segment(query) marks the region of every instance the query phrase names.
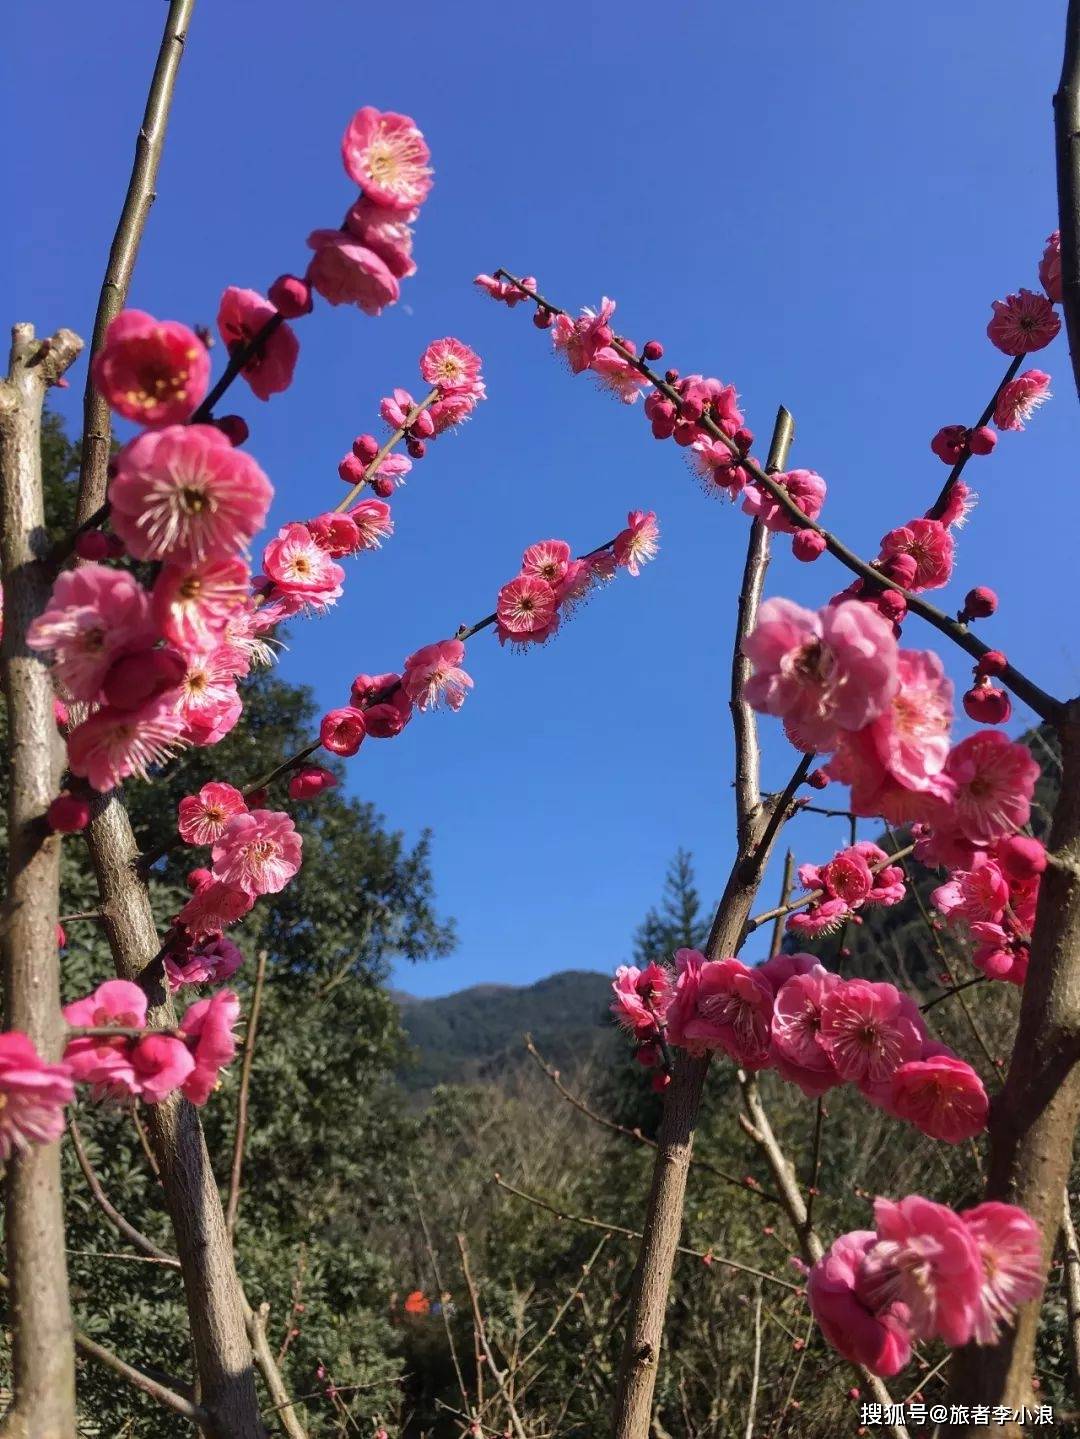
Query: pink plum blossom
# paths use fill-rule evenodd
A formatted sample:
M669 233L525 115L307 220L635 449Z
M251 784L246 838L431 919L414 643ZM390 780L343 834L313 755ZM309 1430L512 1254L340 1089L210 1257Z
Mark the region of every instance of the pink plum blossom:
M119 710L108 706L93 713L68 734L68 762L73 774L86 779L98 792L107 792L133 773L145 780L150 769L170 758L183 743L184 721L165 696L137 710Z
M826 482L821 476L810 470L796 470L771 476L788 494L790 498L809 520L816 520L821 512L827 492ZM792 533L803 527L804 522L798 522L789 516L783 506L766 491L751 480L744 493L742 511L762 520L771 532Z
M823 1000L841 982L840 977L816 965L807 972L794 974L778 987L771 1022L771 1034L774 1063L784 1077L812 1094L819 1094L839 1083L840 1077L828 1053L820 1042Z
M525 292L535 293L538 288L538 282L535 276L523 276L520 287L516 284L484 274L480 274L474 278L474 283L492 298L505 304L511 309L528 298Z
M321 609L341 596L345 572L320 546L306 525L298 522L291 522L282 527L275 538L265 548L263 554L263 569L281 593Z
M361 547L361 536L359 526L351 515L334 512L327 512L307 522L307 528L318 546L334 559L353 554ZM388 507L383 506L384 511L389 514Z
M92 360L91 370L94 386L115 412L146 427L154 427L184 422L204 398L209 384L210 364L208 350L190 328L175 321L160 321L145 312L128 308L112 319L105 333L103 344Z
M529 547L524 553L522 559L521 573L542 579L552 586L557 586L565 579L572 559L572 554L569 544L560 540L548 540L539 542Z
M391 536L394 532L394 525L391 515L390 507L381 500L369 499L361 502L349 511L349 517L357 527L359 547L365 549L377 549L381 547L382 540Z
M987 334L993 344L1007 355L1021 355L1042 349L1052 341L1060 329L1061 324L1050 298L1022 287L1017 293L1007 296L1005 300L992 302L993 316L987 327Z
M944 769L957 786L950 813L952 826L974 846L988 845L1024 827L1029 820L1031 799L1041 770L1027 747L1011 740L999 730L980 730L959 743L950 752Z
M581 373L589 368L599 350L610 345L612 334L609 322L616 307L616 302L604 296L598 312L586 307L578 320L572 321L568 316L557 316L551 331L556 349L564 349L573 374Z
M410 225L417 215L416 211L392 211L362 196L352 205L345 218L343 228L356 238L362 246L376 254L384 263L397 281L416 274L416 265L412 258L413 237Z
M856 1281L860 1297L877 1309L899 1303L907 1308L911 1330L920 1339L939 1337L955 1348L971 1339L982 1287L982 1263L977 1243L962 1219L945 1206L913 1194L896 1203L879 1197L874 1204L877 1240L866 1252Z
M978 1247L982 1270L982 1284L976 1304L973 1338L978 1345L997 1343L1002 1325L1010 1323L1021 1304L1037 1298L1042 1290L1042 1236L1036 1222L1019 1207L995 1201L989 1201L959 1214Z
M877 1084L889 1080L898 1066L921 1055L927 1031L918 1010L912 1001L887 982L876 983L861 979L842 980L830 989L821 1002L820 1041L843 1079L858 1083Z
M327 790L337 787L338 783L337 777L327 769L316 765L305 765L294 772L289 781L288 790L289 798L298 801L314 799Z
M947 526L937 519L918 518L889 532L882 539L878 567L896 560L898 556L909 555L915 562L915 575L905 586L914 592L941 587L948 582L952 572L954 556L954 542Z
M166 975L172 988L209 983L220 983L229 978L242 966L244 959L242 952L233 942L219 935L193 947L166 952L164 963Z
M366 723L364 711L350 706L333 709L323 717L320 728L320 743L332 753L345 757L351 757L357 753L366 734Z
M240 370L256 397L265 401L273 394L284 391L291 384L299 352L299 344L294 331L288 323L281 322L263 342L260 348ZM244 347L259 334L271 320L278 316L278 310L257 291L230 286L222 294L217 317L217 326L223 342L230 354Z
M1050 375L1038 369L1029 369L1003 386L997 396L994 407L994 422L1000 430L1023 430L1026 422L1045 401L1052 397L1049 389Z
M20 1030L0 1032L0 1161L7 1162L15 1152L24 1150L31 1144L49 1143L58 1139L64 1130L64 1106L75 1099L70 1067L66 1063L51 1064L44 1061L27 1035Z
M937 1054L902 1063L892 1074L889 1110L932 1137L954 1144L973 1137L986 1127L989 1106L987 1094L980 1078L969 1063L952 1054Z
M200 747L216 744L236 726L242 711L242 702L236 686L232 652L228 647L219 646L207 651L194 653L189 657L187 669L176 692L175 710L183 722L182 738L191 744Z
M187 425L146 432L127 445L115 459L116 472L109 489L112 525L133 557L148 560L170 560L179 563L198 562L215 555L229 555L246 546L265 521L273 490L265 474L247 452L233 447L219 429L206 425Z
M281 812L258 809L233 816L212 848L212 872L216 880L255 896L282 891L300 868L302 855L302 840L289 816Z
M314 254L306 273L307 280L316 291L332 305L354 304L366 314L377 317L385 307L395 303L401 294L397 278L378 254L362 245L347 231L322 229L311 232L307 241Z
M169 1035L149 1034L145 1038L129 1044L128 1057L134 1079L134 1091L146 1104L159 1103L185 1082L195 1069L195 1060L187 1046L182 1040Z
M113 1036L79 1037L69 1040L64 1050L64 1061L76 1081L90 1084L96 1097L120 1097L139 1093L139 1086L131 1060L131 1045L127 1036L117 1034ZM91 994L64 1007L63 1018L69 1027L145 1029L148 1002L146 994L137 984L126 980L110 980L103 983Z
M362 188L365 199L390 211L410 213L423 203L431 189L430 151L420 130L411 117L366 106L357 111L349 122L342 140L342 156L347 175Z
M934 907L947 918L969 921L999 922L1010 897L1009 885L997 864L986 853L980 852L974 855L971 869L953 871L948 882L933 890L931 897Z
M521 574L503 586L499 591L496 607L497 621L500 634L519 641L526 639L539 641L548 638L558 625L556 592L548 582L535 575Z
M770 983L734 957L710 962L695 951L679 951L676 956L680 971L668 1016L669 1031L673 1042L695 1053L722 1048L740 1065L754 1070L769 1064L771 1014L773 1005L773 992Z
M464 393L481 399L485 393L481 376L481 359L474 351L455 338L447 337L430 343L420 358L419 368L422 378L442 393Z
M617 564L626 568L631 576L636 577L640 574L640 567L655 557L659 547L659 529L655 512L635 510L628 513L627 526L615 539L612 551Z
M197 941L217 936L226 928L235 923L253 908L256 896L239 887L212 879L209 883L201 885L181 909L177 918L191 939Z
M1060 236L1060 231L1054 231L1047 239L1046 246L1038 268L1039 280L1051 302L1061 303L1063 299Z
M1026 938L1009 933L999 924L978 921L970 924L970 932L975 946L972 953L972 963L991 980L1001 980L1021 987L1026 979L1030 955L1030 948Z
M875 1231L855 1231L839 1237L821 1259L811 1268L807 1282L807 1298L814 1317L830 1345L850 1362L861 1364L879 1376L890 1377L905 1367L910 1360L912 1345L905 1306L897 1301L884 1308L867 1303L860 1293L857 1281L866 1255L877 1242Z
M461 668L465 655L465 645L457 639L447 639L421 648L405 660L402 685L410 701L422 711L436 708L443 702L454 711L460 709L474 680Z
M119 654L152 644L157 636L146 593L130 573L98 564L86 564L62 572L55 581L46 609L31 622L26 640L31 649L52 651L55 673L73 699L91 701L98 699L108 670Z
M743 651L752 662L753 672L746 686L746 697L754 709L783 718L786 732L796 747L808 751L833 749L845 732L859 730L884 712L897 689L897 647L891 626L874 611L857 601L843 602L814 614L785 599L771 599L762 604L757 625L744 642Z
M247 804L241 792L230 784L222 782L210 782L203 786L196 795L188 795L180 801L178 809L178 831L185 844L203 846L213 844L219 839L228 823L235 815L246 812Z
M218 1083L220 1070L232 1060L237 1049L233 1028L239 1016L240 1008L238 997L231 990L219 990L207 999L199 1000L188 1008L181 1023L182 1030L194 1042L193 1053L194 1063L192 1071L182 1086L185 1097L198 1106L204 1105Z
M163 636L182 650L202 649L215 642L237 612L246 610L250 592L250 571L244 560L237 556L218 555L201 561L165 564L154 584L152 595L153 616Z
M671 972L657 963L651 963L643 969L632 966L619 966L612 985L615 997L610 1007L618 1022L640 1039L655 1035L659 1024L663 1023L672 994Z

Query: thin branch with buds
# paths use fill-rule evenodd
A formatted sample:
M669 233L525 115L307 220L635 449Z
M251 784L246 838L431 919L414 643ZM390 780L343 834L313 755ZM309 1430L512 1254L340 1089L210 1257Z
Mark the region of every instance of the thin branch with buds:
M248 1101L258 1022L265 979L268 954L263 948L259 953L244 1044L237 1108L237 1113L226 1215L226 1226L230 1241L234 1240L240 1198L243 1161L248 1118Z

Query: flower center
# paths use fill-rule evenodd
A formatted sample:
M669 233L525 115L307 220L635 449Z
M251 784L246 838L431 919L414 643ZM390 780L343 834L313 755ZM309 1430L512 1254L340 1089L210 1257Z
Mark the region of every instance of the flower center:
M206 497L202 491L190 486L182 486L178 493L177 497L180 508L188 515L198 515L206 508Z

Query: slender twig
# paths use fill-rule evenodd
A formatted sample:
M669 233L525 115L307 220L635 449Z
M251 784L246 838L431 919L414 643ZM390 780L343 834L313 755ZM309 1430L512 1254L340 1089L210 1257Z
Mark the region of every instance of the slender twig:
M787 1412L791 1405L806 1358L815 1326L815 1321L812 1316L799 1346L798 1357L784 1401L777 1411L773 1424L770 1429L769 1439L775 1439L780 1428L784 1423Z
M181 1267L179 1259L163 1250L125 1218L109 1200L85 1150L76 1120L73 1116L69 1118L68 1126L75 1156L96 1204L115 1229L146 1256L177 1268Z
M821 536L831 554L852 572L881 589L895 590L904 597L908 609L946 636L977 660L991 649L962 624L932 606L919 595L909 592L862 559L841 540L803 512L784 489L751 456L744 456L730 436L705 413L696 423L711 437L724 445L740 465L800 529L811 529ZM999 674L1002 682L1044 719L1056 722L1064 716L1064 706L1010 664ZM678 406L681 398L676 389L616 339L612 339L612 347L658 391ZM556 314L566 313L504 269L495 270L496 276L507 280L540 305ZM1073 1L1080 9L1080 0Z
M480 1305L479 1292L470 1268L468 1248L465 1235L459 1231L456 1236L463 1274L468 1293L478 1340L483 1352L488 1368L494 1379L518 1439L526 1439L525 1431L506 1382L506 1375L496 1361L487 1334Z
M822 1096L818 1096L816 1103L816 1110L809 1184L807 1188L806 1207L806 1225L808 1230L813 1227L813 1210L814 1200L818 1192L824 1122L826 1115Z
M751 1383L745 1431L745 1439L754 1439L754 1431L759 1383L760 1378L762 1330L762 1291L761 1282L757 1281L755 1287L754 1332L754 1347Z
M145 1157L148 1165L156 1180L161 1184L161 1174L157 1159L150 1144L146 1130L138 1114L137 1108L132 1107L130 1111L131 1117Z
M237 1115L226 1214L226 1225L230 1240L234 1239L240 1198L244 1148L247 1129L249 1091L258 1023L267 966L267 949L259 951L249 1017L245 1036L237 1108Z
M64 1250L68 1256L73 1257L147 1264L175 1268L179 1269L179 1262L167 1256L159 1258L144 1254L135 1254L105 1251L72 1249L68 1248Z
M59 916L59 923L63 925L76 921L88 920L100 923L104 923L106 918L100 910L91 910L71 913Z
M781 886L781 909L786 905L790 897L793 886L794 870L794 852L789 848L786 853ZM782 948L784 931L783 914L778 913L774 920L769 952L771 957L778 955Z
M97 305L90 354L91 359L102 346L108 325L124 307L148 215L156 197L156 181L177 77L195 0L171 0L137 141L131 175L112 244ZM76 520L81 530L101 522L95 514L105 503L111 431L108 405L95 389L88 372L84 396L82 452Z
M391 452L406 436L420 414L427 410L439 398L439 389L435 387L408 411L403 425L394 430L387 440L365 467L361 478L334 508L336 514L348 509L363 488L378 472L381 465Z
M647 1136L638 1128L631 1128L600 1114L571 1092L563 1082L559 1071L550 1065L537 1049L531 1035L525 1034L524 1047L561 1096L573 1107L597 1125L654 1151L658 1148L657 1142ZM690 1167L705 1171L745 1192L773 1203L780 1203L779 1198L747 1182L746 1177L740 1178L719 1168L706 1159L696 1155L690 1157Z
M590 1217L573 1214L514 1186L495 1173L492 1180L501 1189L551 1214L560 1220L599 1230L634 1240L642 1239L640 1231L609 1223ZM680 1244L676 1246L676 1252L702 1261L710 1265L717 1265L758 1278L792 1292L799 1292L799 1286L776 1276L718 1255L713 1250L701 1251Z
M971 456L970 448L965 448L964 452L952 468L936 500L927 514L928 518L940 519L946 510L951 493L955 485L960 478ZM1012 381L1018 372L1026 356L1022 354L1013 357L996 389L976 422L970 428L974 430L988 425L993 416L998 397L1005 385Z
M556 1312L547 1329L537 1342L529 1349L516 1366L517 1370L527 1370L540 1351L553 1336L573 1303L579 1295L581 1287L588 1278L596 1262L611 1236L602 1235L588 1260L582 1265L580 1278L575 1280L566 1299Z
M931 1000L921 1005L919 1010L923 1013L927 1012L938 1004L958 994L967 989L987 982L987 976L981 974L962 982L955 984Z

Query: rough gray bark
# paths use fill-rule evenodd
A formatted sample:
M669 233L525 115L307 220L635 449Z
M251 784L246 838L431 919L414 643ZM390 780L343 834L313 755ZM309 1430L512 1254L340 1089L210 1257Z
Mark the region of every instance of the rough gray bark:
M2 666L8 721L11 779L7 803L9 852L1 939L7 1026L26 1033L46 1060L58 1061L63 1047L57 939L60 839L47 827L45 812L58 790L62 748L53 714L53 690L47 664L25 644L28 625L45 608L51 585L47 566L40 440L44 394L77 357L83 342L68 330L38 341L30 324L14 326L8 376L0 384L0 547L5 605ZM68 1288L58 1141L14 1155L7 1168L5 1228L13 1330L13 1403L2 1428L8 1439L73 1439L75 1432L74 1354Z

